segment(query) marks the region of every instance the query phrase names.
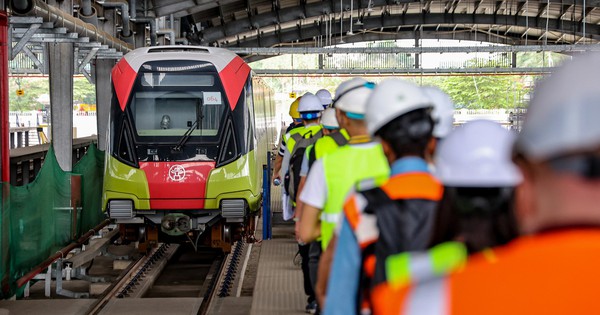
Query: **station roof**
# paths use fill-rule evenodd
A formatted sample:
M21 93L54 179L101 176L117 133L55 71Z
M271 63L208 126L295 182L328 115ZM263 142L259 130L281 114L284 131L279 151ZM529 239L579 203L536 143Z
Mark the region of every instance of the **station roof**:
M317 45L392 39L453 39L472 40L517 45L526 45L597 43L600 38L600 0L563 0L559 1L541 0L421 0L345 0L339 1L297 0L153 0L148 7L159 17L172 14L188 22L188 36L193 44L229 47L276 47L293 45Z

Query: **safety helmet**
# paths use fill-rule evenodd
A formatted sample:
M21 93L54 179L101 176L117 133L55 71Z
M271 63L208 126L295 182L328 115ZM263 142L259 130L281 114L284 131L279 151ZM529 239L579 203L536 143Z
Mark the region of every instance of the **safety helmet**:
M324 89L321 89L316 92L316 95L320 100L323 107L326 108L332 103L332 98L331 94L328 90Z
M299 104L301 97L299 97L295 99L290 106L289 113L292 119L300 119L300 114L298 110Z
M334 108L328 108L323 111L321 119L321 125L326 129L338 129L339 125L336 118L336 113Z
M320 101L318 97L311 93L306 93L300 98L298 110L302 119L312 120L317 118L321 116L321 112L323 108Z
M451 132L441 143L435 158L436 174L445 186L454 187L480 187L484 188L516 186L522 179L521 174L511 159L511 149L514 143L515 135L495 122L487 120L476 120L467 123L462 127Z
M367 102L365 118L366 119L368 132L373 135L387 124L398 117L414 110L431 108L432 104L429 98L423 92L421 88L407 81L396 79L387 79L378 84L374 89Z
M333 106L338 109L345 112L348 117L354 119L364 119L364 115L366 110L366 106L367 100L371 94L376 85L361 78L354 78L344 82L339 85L335 92L336 96L333 102Z
M595 53L576 57L536 86L533 97L528 109L522 131L518 136L513 153L521 154L533 160L546 160L566 154L594 150L600 147L600 125L597 120L600 115L600 90L597 85L600 80L600 54Z
M450 96L445 93L437 87L428 86L421 88L430 99L433 104L433 108L431 115L434 122L433 136L436 138L445 138L452 130L453 126L454 104Z

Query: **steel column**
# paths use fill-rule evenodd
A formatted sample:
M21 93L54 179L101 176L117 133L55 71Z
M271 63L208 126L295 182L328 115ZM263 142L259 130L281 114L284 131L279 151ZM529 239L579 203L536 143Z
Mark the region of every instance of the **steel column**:
M97 114L98 148L104 151L106 144L106 134L110 109L111 99L111 71L116 61L109 59L97 59L95 63L96 100L97 104Z
M1 127L0 138L0 151L1 161L0 165L1 179L2 182L10 182L10 169L9 165L10 161L9 140L9 115L8 64L8 50L10 43L8 43L8 17L6 12L0 6L0 123Z

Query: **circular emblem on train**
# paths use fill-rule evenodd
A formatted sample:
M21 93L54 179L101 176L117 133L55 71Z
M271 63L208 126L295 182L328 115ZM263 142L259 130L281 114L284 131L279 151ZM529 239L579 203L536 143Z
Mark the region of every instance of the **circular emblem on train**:
M184 167L180 165L173 165L169 170L169 178L174 181L183 181L185 177L186 173L186 171Z

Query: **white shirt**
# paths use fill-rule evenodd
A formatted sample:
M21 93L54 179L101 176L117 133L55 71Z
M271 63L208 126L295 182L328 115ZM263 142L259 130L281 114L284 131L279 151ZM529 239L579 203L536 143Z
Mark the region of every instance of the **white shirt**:
M327 200L328 190L324 170L323 158L322 158L315 161L310 169L303 189L299 197L302 202L318 209L324 209ZM379 144L374 142L367 142L369 143L351 144L350 146L357 148L368 148Z

